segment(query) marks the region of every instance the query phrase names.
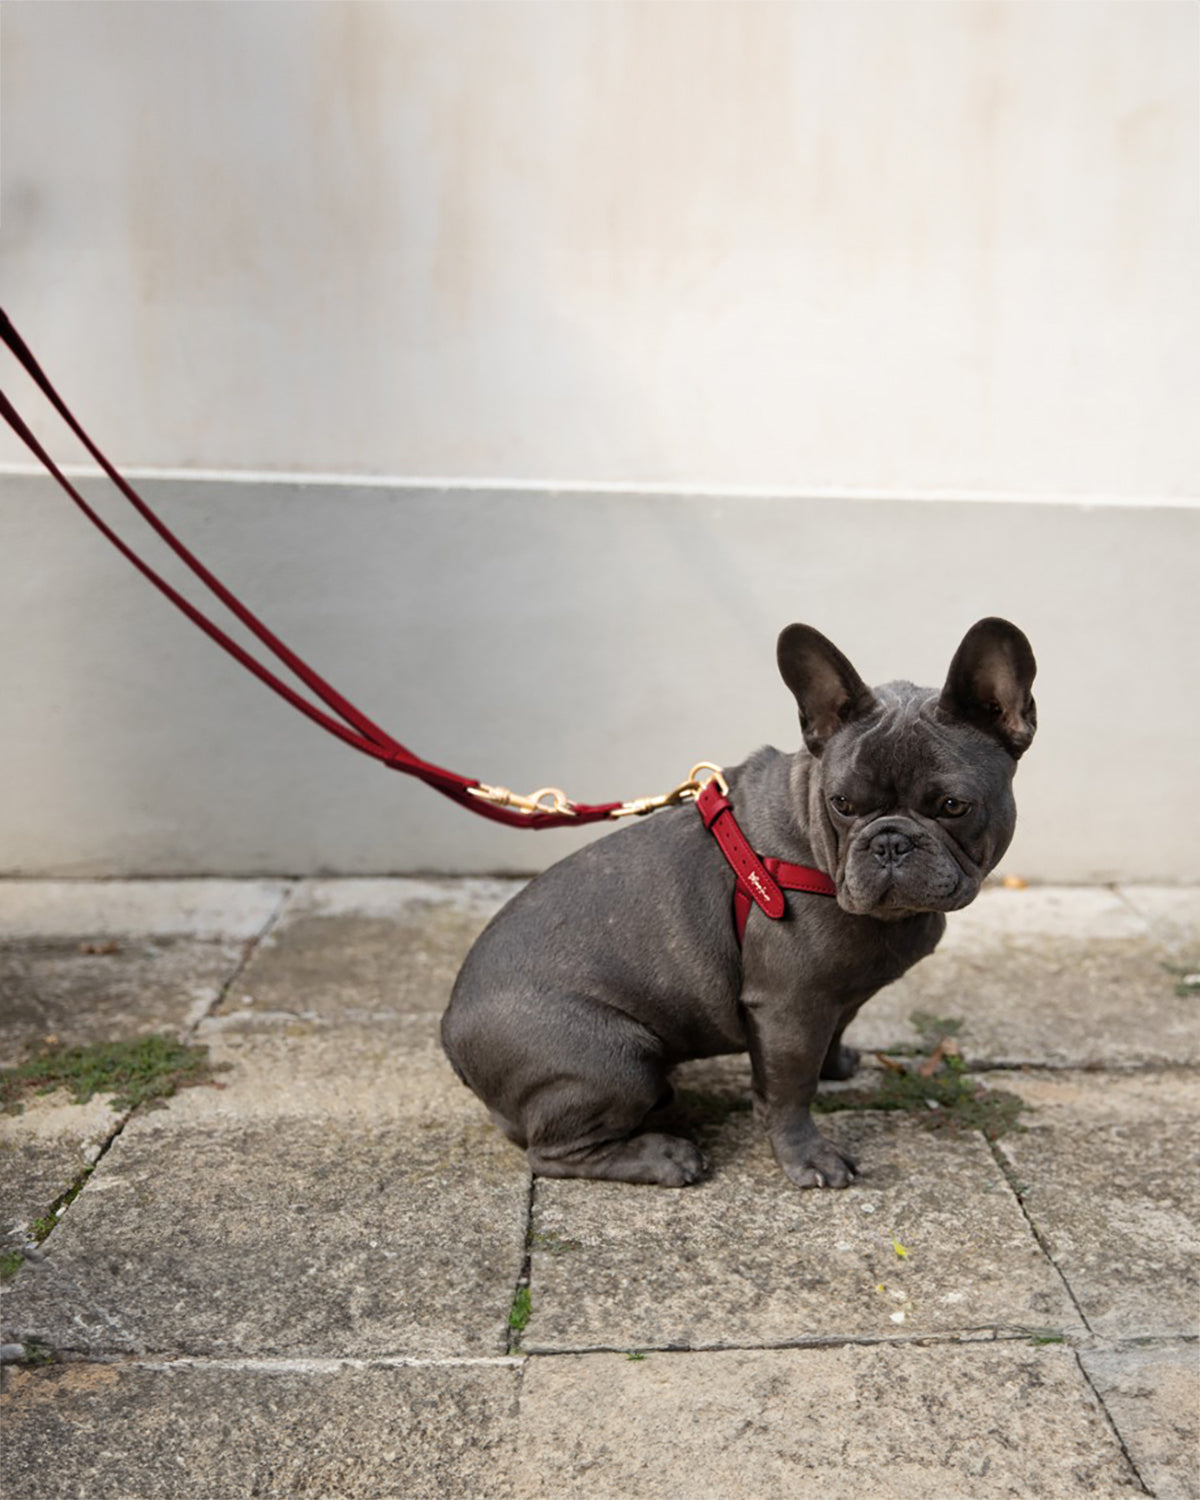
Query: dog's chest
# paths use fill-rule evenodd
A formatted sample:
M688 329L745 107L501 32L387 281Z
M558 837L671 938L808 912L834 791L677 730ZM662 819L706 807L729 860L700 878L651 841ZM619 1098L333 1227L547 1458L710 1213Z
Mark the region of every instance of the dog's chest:
M822 902L822 909L792 911L778 924L768 924L768 919L752 915L746 936L745 973L770 987L820 993L838 1002L857 1001L892 982L933 951L944 932L945 918L939 913L923 914L889 923L845 913L831 902ZM792 897L791 901L817 901L818 897Z

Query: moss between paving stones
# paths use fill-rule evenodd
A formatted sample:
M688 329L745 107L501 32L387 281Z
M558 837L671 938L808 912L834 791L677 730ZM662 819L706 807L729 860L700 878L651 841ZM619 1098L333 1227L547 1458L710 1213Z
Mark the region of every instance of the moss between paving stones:
M510 1329L517 1333L523 1331L528 1324L532 1310L532 1295L529 1286L520 1286L516 1291L510 1311L508 1320Z
M956 1132L979 1130L991 1141L1020 1128L1019 1114L1028 1107L1020 1097L1006 1090L982 1088L970 1074L954 1040L964 1024L961 1019L916 1011L909 1018L922 1041L878 1055L885 1071L872 1086L820 1091L811 1105L814 1113L827 1114L850 1111L900 1111L908 1114L927 1129ZM680 1088L675 1100L690 1127L702 1129L720 1127L731 1115L751 1109L750 1099ZM931 1059L936 1059L936 1068L923 1073L920 1069Z
M885 1070L875 1086L819 1094L813 1105L814 1112L829 1113L851 1110L904 1111L929 1130L979 1131L990 1141L1019 1128L1018 1117L1026 1105L1022 1099L1009 1091L983 1088L969 1075L955 1039L964 1024L960 1018L939 1016L915 1010L909 1020L921 1037L921 1045L895 1051L894 1055L878 1054ZM910 1059L907 1065L893 1060L900 1056ZM931 1060L937 1063L931 1071L927 1065Z
M0 1069L0 1107L7 1112L19 1112L27 1095L65 1088L72 1092L74 1103L86 1103L96 1094L112 1095L113 1108L121 1112L145 1103L170 1097L179 1088L211 1082L215 1068L209 1063L207 1046L186 1044L159 1033L131 1039L75 1047L52 1042L15 1067Z
M933 1130L964 1131L979 1130L991 1142L1019 1127L1018 1118L1026 1103L1010 1091L982 1088L968 1075L961 1057L947 1056L935 1072L925 1077L913 1068L888 1069L874 1087L850 1089L818 1096L813 1105L814 1113L830 1113L853 1110L904 1111L924 1127Z

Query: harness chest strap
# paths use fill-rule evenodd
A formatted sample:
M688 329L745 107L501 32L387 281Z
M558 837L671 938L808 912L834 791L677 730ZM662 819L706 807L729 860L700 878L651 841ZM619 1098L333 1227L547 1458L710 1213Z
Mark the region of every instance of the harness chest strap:
M768 857L760 858L751 847L735 818L730 801L715 779L707 782L696 798L696 806L707 828L713 835L735 874L734 911L738 941L741 946L751 904L757 904L767 917L776 920L782 918L786 909L782 889L788 889L829 896L837 894L834 882L822 871Z

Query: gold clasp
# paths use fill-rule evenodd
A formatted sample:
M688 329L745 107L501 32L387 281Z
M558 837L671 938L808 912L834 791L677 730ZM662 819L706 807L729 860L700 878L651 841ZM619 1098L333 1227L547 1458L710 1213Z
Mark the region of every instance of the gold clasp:
M547 813L571 817L575 816L575 808L561 789L554 787L541 788L525 797L506 788L482 785L467 788L470 794L492 805L508 807L525 814Z
M708 780L715 780L723 795L728 793L728 785L720 767L708 762L701 762L693 766L687 779L668 792L658 796L642 797L623 803L607 815L614 819L629 816L639 816L697 798ZM481 784L466 788L470 794L491 805L505 807L529 816L540 813L571 817L576 816L576 807L561 789L554 787L541 788L527 796L518 795L507 788Z
M709 780L715 780L723 794L728 793L728 786L721 769L712 763L702 762L693 766L688 778L666 793L656 796L638 798L624 803L610 813L609 817L614 819L630 816L640 816L696 798Z

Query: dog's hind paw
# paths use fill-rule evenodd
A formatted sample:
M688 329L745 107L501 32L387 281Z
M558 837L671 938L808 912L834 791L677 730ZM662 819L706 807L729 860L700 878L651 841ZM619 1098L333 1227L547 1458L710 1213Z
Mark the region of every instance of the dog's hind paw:
M562 1153L551 1153L531 1148L528 1154L531 1167L535 1174L548 1177L583 1177L676 1188L693 1184L707 1175L709 1164L703 1153L689 1140L664 1133L643 1132L621 1139Z
M703 1152L692 1142L684 1138L663 1134L647 1133L633 1139L645 1143L653 1143L652 1149L659 1173L653 1180L662 1186L677 1187L692 1185L707 1175L709 1170L709 1163Z

